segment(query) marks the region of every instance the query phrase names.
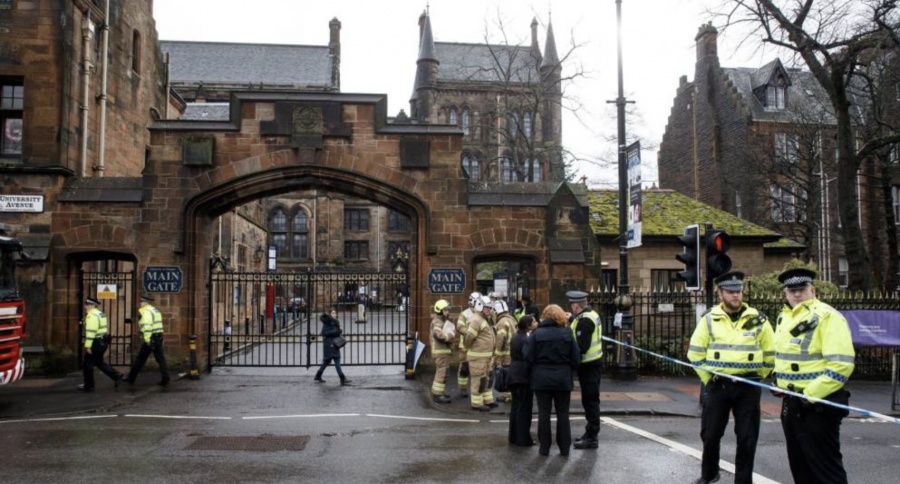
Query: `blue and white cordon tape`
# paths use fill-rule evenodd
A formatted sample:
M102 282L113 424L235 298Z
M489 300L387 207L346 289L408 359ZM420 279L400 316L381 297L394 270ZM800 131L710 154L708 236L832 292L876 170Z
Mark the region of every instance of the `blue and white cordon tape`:
M900 418L897 418L860 408L841 404L813 397L809 397L801 393L791 391L756 381L722 373L700 367L697 365L682 361L628 344L606 336L600 336L603 340L617 344L630 349L651 355L655 357L694 369L699 369L720 377L729 379L733 381L738 381L782 394L801 398L816 403L820 403L860 414L864 417L870 417L896 424L900 424Z

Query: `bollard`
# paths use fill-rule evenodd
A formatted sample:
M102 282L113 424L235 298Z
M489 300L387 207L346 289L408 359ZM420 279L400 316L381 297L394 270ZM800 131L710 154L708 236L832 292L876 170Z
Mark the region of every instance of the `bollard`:
M200 378L199 372L197 364L197 337L194 333L189 336L189 362L190 366L189 369L188 378L192 380L199 380Z
M405 379L410 380L415 378L415 371L414 367L415 357L415 349L414 338L411 336L407 336L406 344L407 348L405 368Z

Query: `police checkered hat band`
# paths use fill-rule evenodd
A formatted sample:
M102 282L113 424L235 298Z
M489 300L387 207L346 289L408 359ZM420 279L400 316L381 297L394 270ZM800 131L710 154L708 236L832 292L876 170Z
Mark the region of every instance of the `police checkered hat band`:
M812 283L817 275L815 271L804 268L795 268L782 272L777 279L783 284L784 288L801 288Z
M91 297L87 297L85 300L85 304L93 305L98 306L100 305L100 301L95 298Z
M784 280L783 284L785 287L789 287L805 285L810 283L814 280L811 277L802 275L797 275Z
M725 290L737 292L743 290L743 285L744 273L737 271L731 271L716 277L714 281L717 287Z

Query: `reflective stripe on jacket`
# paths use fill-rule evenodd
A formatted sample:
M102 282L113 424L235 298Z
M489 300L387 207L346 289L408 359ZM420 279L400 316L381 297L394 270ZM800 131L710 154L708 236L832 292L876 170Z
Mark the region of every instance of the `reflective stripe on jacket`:
M789 385L808 396L822 398L842 388L853 372L855 365L855 356L850 329L846 320L837 310L815 298L799 303L794 309L786 306L782 310L775 333L775 375L778 387L788 389Z
M446 338L443 330L446 321L442 314L435 314L432 319L431 324L431 343L432 355L451 354L451 345L455 338Z
M495 344L495 337L494 332L487 321L482 315L473 312L473 315L469 322L465 337L465 348L467 351L467 360L488 358L492 357Z
M594 329L591 335L590 345L587 351L581 355L581 363L586 363L595 361L600 359L603 355L602 348L602 341L601 337L602 333L599 314L591 309L587 309L574 318L571 324L571 328L576 340L578 339L577 328L578 322L582 319L588 319L593 322Z
M765 315L760 314L756 309L743 304L743 310L737 321L732 321L720 303L711 309L698 323L691 337L687 356L692 363L701 367L695 370L703 383L707 383L714 375L700 368L705 368L720 373L734 375L767 377L774 367L775 351L773 330Z
M159 310L153 306L145 303L139 310L140 318L139 325L142 336L145 343L150 343L152 334L161 334L164 332L163 327L162 316Z
M512 338L513 328L516 326L514 318L507 313L500 316L494 328L495 332L495 339L494 356L510 356L510 343Z

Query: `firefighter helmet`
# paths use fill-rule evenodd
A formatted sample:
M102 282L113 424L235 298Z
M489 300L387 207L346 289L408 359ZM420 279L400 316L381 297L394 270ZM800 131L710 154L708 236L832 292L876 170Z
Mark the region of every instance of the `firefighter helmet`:
M493 302L493 310L498 314L506 313L509 309L507 303L501 299L498 299Z
M468 300L468 303L470 307L474 307L477 300L481 300L482 297L481 293L476 291L471 293Z
M434 312L440 314L444 309L449 308L450 304L447 300L441 299L435 303L434 308Z

